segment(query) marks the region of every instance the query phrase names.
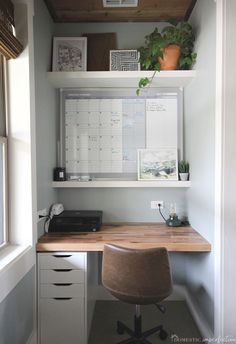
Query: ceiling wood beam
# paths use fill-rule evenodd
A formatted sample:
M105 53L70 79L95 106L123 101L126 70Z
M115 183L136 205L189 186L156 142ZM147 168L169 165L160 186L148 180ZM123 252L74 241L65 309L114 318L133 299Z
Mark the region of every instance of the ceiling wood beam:
M52 17L55 22L130 22L128 21L137 22L148 22L167 21L173 18L180 21L188 19L194 7L197 0L139 0L139 4L138 7L133 8L104 8L102 4L102 0L89 0L85 1L79 0L44 0Z

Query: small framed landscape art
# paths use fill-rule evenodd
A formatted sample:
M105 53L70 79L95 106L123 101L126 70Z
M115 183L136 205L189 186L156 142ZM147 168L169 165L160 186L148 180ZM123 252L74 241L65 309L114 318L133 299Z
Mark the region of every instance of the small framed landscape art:
M161 148L159 149L142 149L138 150L138 180L178 180L178 170L177 153L177 149L173 148Z
M53 46L53 62L52 71L86 71L87 67L87 37L54 37Z

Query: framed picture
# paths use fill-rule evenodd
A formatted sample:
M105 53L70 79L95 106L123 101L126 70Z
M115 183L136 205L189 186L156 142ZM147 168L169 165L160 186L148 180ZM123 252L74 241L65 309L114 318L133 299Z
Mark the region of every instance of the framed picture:
M110 71L136 71L140 70L140 65L139 61L140 55L138 51L136 50L110 50Z
M86 71L87 67L87 37L54 37L53 46L53 71Z
M177 149L173 148L161 148L159 149L144 149L138 150L138 180L178 180L178 168L177 153Z

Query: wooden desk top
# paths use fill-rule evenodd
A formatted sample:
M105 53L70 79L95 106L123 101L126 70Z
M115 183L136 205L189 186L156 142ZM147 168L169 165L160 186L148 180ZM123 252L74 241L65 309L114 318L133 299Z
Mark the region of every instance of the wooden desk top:
M116 244L125 247L141 249L160 247L166 247L168 251L177 252L207 252L211 251L211 244L199 234L199 233L189 226L172 228L160 223L114 223L112 224L104 224L99 232L85 232L69 234L70 233L49 233L42 236L37 243L36 248L38 252L72 251L103 251L104 247L104 244L109 243Z

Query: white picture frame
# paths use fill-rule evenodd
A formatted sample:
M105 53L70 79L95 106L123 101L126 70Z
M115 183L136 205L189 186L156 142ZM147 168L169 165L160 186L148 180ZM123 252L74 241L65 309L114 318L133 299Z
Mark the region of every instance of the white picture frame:
M54 37L53 42L53 56L52 71L87 71L87 37Z
M178 180L178 167L177 148L167 147L166 148L146 149L142 149L138 150L138 180L147 180L151 181L158 180Z

